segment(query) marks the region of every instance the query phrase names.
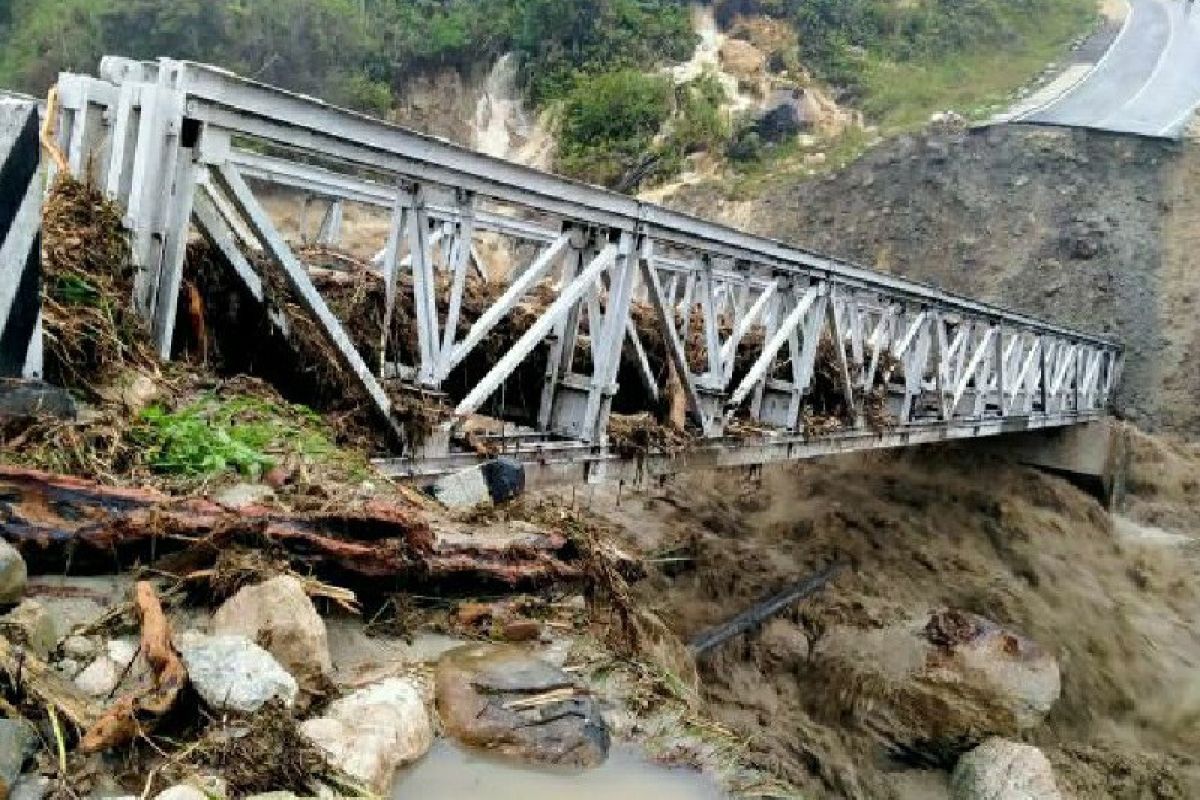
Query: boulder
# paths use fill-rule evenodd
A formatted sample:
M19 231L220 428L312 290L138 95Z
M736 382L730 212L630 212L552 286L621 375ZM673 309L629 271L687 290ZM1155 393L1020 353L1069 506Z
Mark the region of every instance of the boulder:
M26 564L19 552L5 541L0 539L0 605L11 605L19 603L26 589L28 577Z
M1057 787L1053 770L1047 758L1038 748L997 738L988 740L959 759L951 778L951 795L954 800L1061 800L1062 796Z
M0 632L13 643L27 648L44 660L57 646L56 624L53 617L41 603L33 600L25 600L7 614L0 618Z
M423 756L433 743L433 727L419 688L411 681L397 678L388 680L354 693L331 704L323 716L305 721L300 726L301 733L326 754L332 764L350 775L363 781L376 791L384 795L393 782L397 770Z
M727 72L737 78L740 82L747 83L759 81L764 77L768 64L768 58L766 54L752 43L741 39L732 38L727 40L721 45L719 54L722 65Z
M38 740L36 732L25 722L0 718L0 798L7 797L20 778L24 764L36 751Z
M447 732L465 745L482 748L499 755L529 764L584 768L596 767L606 759L611 738L593 697L576 688L570 675L519 648L508 646L470 645L447 653L438 665L436 676L436 703Z
M326 626L307 594L301 581L293 576L280 576L255 586L243 588L218 609L212 621L212 631L218 635L240 635L262 644L306 689L316 690L333 671Z
M1061 678L1057 660L1034 642L981 617L959 611L943 611L870 630L841 626L830 629L816 644L812 662L829 689L821 698L831 714L841 717L848 713L897 752L946 765L968 748L991 736L1013 736L1040 723L1061 694Z
M299 688L294 678L266 651L244 636L204 636L196 634L184 634L177 643L193 687L209 707L215 710L248 713L256 712L269 702L282 701L287 707L295 703Z

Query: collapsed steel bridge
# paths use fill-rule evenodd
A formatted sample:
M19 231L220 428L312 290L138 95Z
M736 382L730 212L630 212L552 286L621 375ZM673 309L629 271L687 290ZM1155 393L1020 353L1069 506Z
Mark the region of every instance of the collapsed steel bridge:
M151 325L160 357L169 358L187 242L193 227L219 251L251 295L264 298L259 253L278 267L382 416L400 431L389 389L395 381L433 393L535 287L553 281L553 301L458 403L437 436L380 465L391 475L427 479L472 464L481 457L452 447L450 434L489 400L536 350L548 344L549 354L539 406L524 412L537 423L493 434L491 444L550 481L624 478L696 467L763 464L851 450L899 446L1076 425L1104 416L1121 372L1121 347L1112 341L1073 330L495 158L201 64L165 59L153 63L106 56L96 77L63 73L57 85L57 135L71 172L88 172L125 210L137 274L134 303ZM403 272L410 274L418 336L415 364L386 351L380 364L367 365L251 186L289 186L326 205L319 240L336 243L347 202L388 209L392 222L380 258L388 319L396 310ZM607 431L623 348L635 352L648 408L664 392L630 316L634 302L651 306L683 392L696 442L682 454L650 453L631 462L609 449ZM846 428L822 436L804 434L803 410L821 337L832 340L845 403L854 418ZM483 235L517 243L533 257L504 277L495 303L464 332L459 320L469 272L490 275L476 245ZM881 430L869 427L861 412L869 390L883 382L892 423ZM755 436L727 436L726 427L734 419L750 419L763 431ZM702 367L684 349L689 337L702 343ZM577 345L588 348L587 368L578 366Z

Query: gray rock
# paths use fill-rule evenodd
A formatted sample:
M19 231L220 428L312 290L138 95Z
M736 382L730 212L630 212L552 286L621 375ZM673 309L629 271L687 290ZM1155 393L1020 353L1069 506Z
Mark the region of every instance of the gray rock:
M65 656L80 661L87 662L97 657L100 649L98 639L91 637L74 635L66 638L62 643L62 651Z
M609 731L592 696L575 688L569 675L520 648L508 646L472 645L447 653L436 670L436 694L439 713L448 733L464 744L482 749L523 763L578 768L598 767L607 757L610 741ZM542 695L557 690L562 696L547 701ZM538 696L539 702L528 702Z
M954 800L1061 800L1062 796L1057 787L1053 770L1048 760L1038 748L1001 739L990 739L959 759L951 780L951 795Z
M57 645L56 625L53 617L41 603L33 600L25 600L9 613L0 618L0 630L13 642L27 648L45 660Z
M75 677L75 686L86 694L95 697L108 696L116 692L124 677L127 683L135 683L148 673L146 664L139 654L137 642L129 639L109 640L104 653Z
M491 502L491 493L486 479L480 466L474 466L438 479L431 489L433 496L446 507L452 509L468 509L478 505Z
M307 594L301 581L291 576L280 576L260 584L244 588L227 601L213 616L212 629L215 635L240 635L262 644L303 686L315 689L333 672L326 626Z
M290 706L294 703L299 690L295 679L265 650L243 636L204 636L196 634L184 634L177 643L193 687L204 701L214 710L253 713L269 702L279 700Z
M303 722L300 731L328 756L330 762L348 774L363 781L379 793L387 793L399 768L416 760L427 752L433 742L433 727L419 688L413 682L403 679L391 679L350 695L331 704L323 716Z
M156 796L155 800L208 800L208 796L201 790L193 786L184 784L180 784L169 788L160 793Z
M16 781L9 791L8 800L42 800L48 792L51 784L49 779L38 775L24 775Z
M271 486L263 484L255 484L239 483L218 493L214 498L217 503L232 509L241 509L249 506L258 505L273 498L275 493Z
M0 797L7 795L18 783L24 764L35 753L38 742L37 734L26 722L4 719L0 719Z
M0 605L9 605L19 603L26 589L28 578L27 567L20 553L5 541L0 540Z

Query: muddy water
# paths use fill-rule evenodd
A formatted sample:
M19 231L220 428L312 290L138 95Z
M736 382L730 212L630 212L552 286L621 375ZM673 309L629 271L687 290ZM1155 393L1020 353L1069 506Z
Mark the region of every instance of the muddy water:
M401 777L392 794L392 800L462 800L485 797L489 800L719 800L723 795L700 777L692 773L647 764L630 753L614 751L604 766L587 772L566 774L521 768L474 755L443 741L438 741L422 761Z

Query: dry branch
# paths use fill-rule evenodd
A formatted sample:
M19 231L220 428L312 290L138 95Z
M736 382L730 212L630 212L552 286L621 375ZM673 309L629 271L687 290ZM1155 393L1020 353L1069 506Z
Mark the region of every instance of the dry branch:
M135 588L135 607L141 628L141 653L150 668L152 683L147 689L134 692L119 699L85 734L79 745L83 753L102 752L128 743L172 709L188 680L186 668L174 646L169 625L152 584L140 581Z

